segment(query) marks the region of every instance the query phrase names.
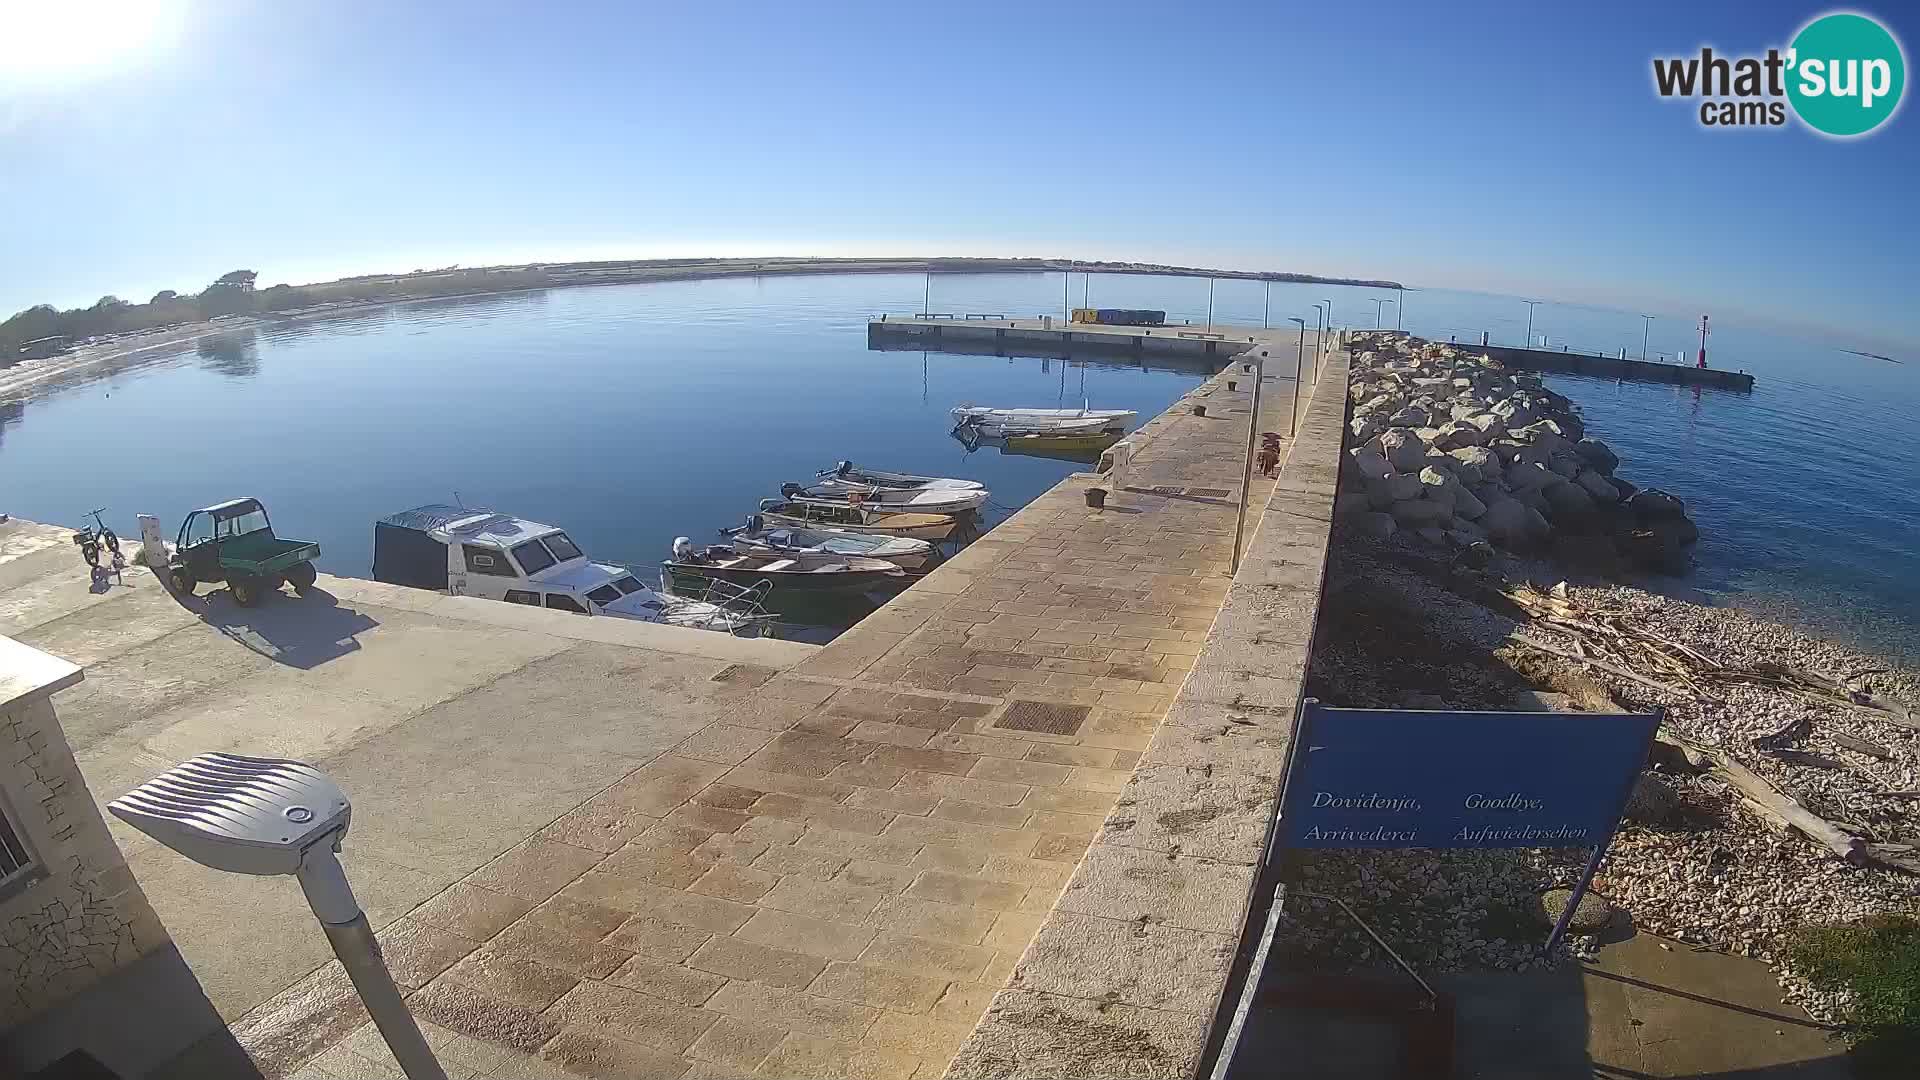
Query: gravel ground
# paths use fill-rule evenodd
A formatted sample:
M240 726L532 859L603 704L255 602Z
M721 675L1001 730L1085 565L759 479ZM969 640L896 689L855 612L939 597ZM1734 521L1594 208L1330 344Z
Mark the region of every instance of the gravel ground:
M1506 642L1515 621L1483 604L1431 551L1397 539L1382 543L1342 534L1333 556L1309 691L1332 705L1519 709L1526 689L1572 692L1567 707L1605 708L1608 696L1629 709L1664 707L1671 728L1734 757L1828 820L1845 822L1878 841L1920 843L1920 800L1889 797L1888 792L1920 790L1920 734L1861 709L1812 702L1768 687L1738 686L1716 691L1716 703L1669 694ZM1849 865L1803 837L1775 835L1712 777L1677 775L1659 779L1678 797L1676 809L1658 824L1628 824L1616 839L1594 887L1623 909L1634 927L1776 964L1784 933L1802 925L1851 919L1869 913L1920 909L1920 876ZM1417 969L1524 968L1541 963L1538 893L1577 878L1585 852L1516 850L1460 852L1323 852L1305 861L1300 889L1339 895L1357 908ZM1637 624L1728 664L1780 663L1845 681L1891 700L1920 707L1920 674L1733 609L1700 606L1625 585L1570 586L1570 599L1584 607L1631 612ZM1385 961L1357 926L1329 904L1290 904L1300 940L1298 959L1319 965L1376 967ZM1795 765L1753 747L1751 741L1801 717L1811 721L1811 734L1793 746L1838 767ZM1835 1021L1841 1002L1780 971L1785 995L1821 1020ZM1553 566L1502 556L1492 569L1512 581L1528 579L1545 588L1559 579ZM1885 749L1886 761L1836 743L1835 732ZM1590 952L1607 934L1571 940L1574 955ZM1536 624L1528 632L1547 641L1552 635Z

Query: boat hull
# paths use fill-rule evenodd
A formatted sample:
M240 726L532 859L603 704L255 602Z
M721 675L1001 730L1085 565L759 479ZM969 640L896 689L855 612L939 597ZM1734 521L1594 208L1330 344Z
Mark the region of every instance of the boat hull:
M771 571L748 568L737 569L703 564L670 561L664 565L670 574L683 578L702 578L725 581L742 586L751 586L763 581L771 581L774 589L783 591L830 592L860 592L899 582L903 575L900 569L890 565L884 569L853 569L829 572L809 571Z

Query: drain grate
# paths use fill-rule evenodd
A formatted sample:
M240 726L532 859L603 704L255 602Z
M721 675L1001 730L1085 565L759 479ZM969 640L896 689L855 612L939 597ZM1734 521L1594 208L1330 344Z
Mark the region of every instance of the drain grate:
M1215 498L1225 498L1232 494L1232 489L1201 487L1190 487L1185 489L1185 494L1196 497Z
M1162 486L1142 487L1130 486L1123 489L1131 493L1155 495L1168 497L1181 495L1183 488L1176 486Z
M1075 735L1090 714L1090 706L1064 704L1018 699L1010 703L1004 715L994 726L1003 729L1062 735Z
M778 672L774 669L750 664L729 664L710 677L711 682L739 684L748 687L756 687L768 681Z

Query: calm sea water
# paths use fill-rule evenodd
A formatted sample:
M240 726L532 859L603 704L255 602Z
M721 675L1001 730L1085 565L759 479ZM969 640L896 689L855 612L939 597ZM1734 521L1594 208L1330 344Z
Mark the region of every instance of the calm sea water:
M0 405L0 512L70 524L97 505L127 534L135 511L157 513L171 530L189 509L246 493L264 499L282 533L321 541L325 571L364 577L370 570L372 521L398 509L454 497L567 527L593 557L653 567L678 534L709 541L789 480L804 481L842 457L878 467L976 477L994 490L993 521L1058 481L1074 464L965 449L949 437L947 410L960 402L1033 407L1091 404L1156 413L1209 372L1201 368L868 351L864 325L872 314L921 310L926 282L921 275L841 275L667 283L411 304L227 336ZM1624 476L1686 497L1704 531L1694 575L1676 584L1717 602L1745 605L1911 662L1920 661L1920 425L1920 366L1893 365L1721 321L1711 342L1713 362L1758 375L1752 396L1556 376L1551 382L1583 406L1591 432L1619 450ZM1207 320L1209 285L1204 279L1072 275L1046 274L942 275L931 281L931 310L1036 315L1075 305L1166 308L1174 319ZM1378 291L1328 285L1272 287L1223 280L1212 291L1214 318L1230 324L1317 317L1311 303L1330 299L1337 324L1372 326ZM1522 342L1527 308L1513 298L1421 289L1405 293L1404 328L1440 340ZM1630 312L1541 304L1532 329L1552 344L1639 354L1643 321ZM1670 355L1691 345L1690 324L1678 316L1654 322L1649 352ZM858 616L857 606L798 618L834 625Z

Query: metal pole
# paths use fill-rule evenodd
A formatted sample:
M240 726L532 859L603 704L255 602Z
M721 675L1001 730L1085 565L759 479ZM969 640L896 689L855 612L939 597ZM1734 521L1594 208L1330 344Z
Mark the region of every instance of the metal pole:
M1655 317L1643 314L1643 342L1642 361L1649 360L1648 356L1650 328L1650 323Z
M1572 891L1565 908L1558 918L1547 942L1543 948L1543 955L1550 955L1554 947L1564 934L1580 900L1584 897L1614 834L1610 832L1600 845L1596 846L1578 882Z
M922 315L923 317L930 313L931 309L930 302L930 282L931 274L929 270L925 275L923 291L923 304Z
M1528 313L1527 336L1524 346L1530 350L1533 346L1532 336L1533 316L1534 308L1540 301L1523 301L1528 307Z
M1332 306L1332 302L1330 298L1324 300L1324 302L1327 306L1327 324L1330 330L1332 327L1332 320L1331 316Z
M1269 280L1264 282L1263 321L1263 329L1268 328L1269 324L1271 300L1271 281Z
M1290 416L1289 439L1293 438L1297 432L1297 412L1299 403L1301 380L1300 382L1301 361L1304 348L1304 319L1293 319L1299 326L1299 335L1297 346Z
M1089 297L1090 291L1090 273L1083 272L1083 307L1090 307L1090 301Z
M1208 304L1207 327L1208 332L1212 332L1214 313L1214 293L1215 279L1209 277L1209 295Z
M1070 304L1069 296L1070 276L1071 270L1063 271L1063 297L1062 318L1063 322L1070 322L1069 308Z
M1265 362L1267 351L1262 349L1257 360L1251 405L1243 479L1230 572L1230 576L1237 574L1242 551L1244 527L1248 506L1249 493L1260 418L1260 411Z
M424 1038L393 981L365 915L353 895L338 860L324 843L305 853L297 878L312 909L320 922L334 952L408 1080L448 1080Z
M1398 290L1400 299L1397 304L1396 311L1396 330L1403 330L1404 300L1404 289L1403 287Z

